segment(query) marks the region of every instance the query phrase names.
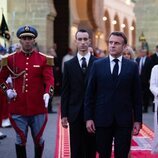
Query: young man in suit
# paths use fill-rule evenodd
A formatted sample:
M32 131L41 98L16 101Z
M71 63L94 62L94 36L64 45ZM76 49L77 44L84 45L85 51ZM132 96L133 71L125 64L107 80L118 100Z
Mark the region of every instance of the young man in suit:
M61 104L61 118L62 118L61 122L63 127L67 128L69 122L70 134L71 158L95 158L96 154L95 145L95 135L93 134L88 133L86 129L86 125L84 121L84 105L85 91L87 86L87 82L89 75L89 74L93 61L97 59L89 53L88 49L89 45L91 41L90 42L90 37L89 33L85 30L81 29L76 32L75 39L76 44L78 51L76 56L72 59L66 62L65 62L64 66L63 81L62 87Z
M88 83L85 101L85 116L87 129L89 133L96 133L96 142L97 150L99 153L100 158L111 158L112 144L114 139L114 150L115 158L127 158L130 149L132 130L134 135L138 134L141 128L142 118L142 111L140 87L140 82L139 78L138 67L136 63L122 57L122 53L125 48L127 44L127 39L124 33L120 32L112 32L109 37L109 56L103 59L98 60L94 62L91 71Z

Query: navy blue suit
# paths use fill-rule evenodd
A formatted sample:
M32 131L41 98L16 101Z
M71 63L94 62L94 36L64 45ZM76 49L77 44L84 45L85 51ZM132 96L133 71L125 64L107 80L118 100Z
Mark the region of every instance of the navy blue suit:
M87 85L90 71L93 61L97 59L93 56L90 57L89 62L87 69L85 73L83 73L81 68L79 64L77 56L72 59L66 62L65 62L64 66L63 83L62 87L61 104L61 118L66 117L68 118L68 120L70 127L70 134L71 154L71 158L83 158L81 157L88 158L95 158L96 151L95 146L95 136L93 135L88 134L84 120L84 104L85 92Z
M90 75L88 84L86 97L85 102L85 120L93 120L95 124L96 130L96 136L99 135L102 137L102 142L104 139L104 135L106 135L105 139L109 144L104 150L108 150L107 158L110 156L111 152L110 144L112 143L112 136L117 138L118 148L115 154L117 155L117 151L119 152L121 151L126 153L121 157L123 158L126 154L127 156L130 145L131 134L133 122L142 122L142 106L141 102L140 83L138 71L138 67L136 63L127 59L122 58L122 64L121 71L118 77L117 81L114 81L111 73L110 66L110 60L108 56L107 58L95 61L92 67ZM119 143L125 139L127 139L124 144L129 148L123 147ZM124 131L128 131L127 138L122 135ZM101 140L97 139L97 143ZM125 130L120 129L123 127ZM100 133L100 129L104 129L101 131ZM118 133L119 137L116 137ZM98 152L100 149L98 146ZM127 146L125 143L128 143Z

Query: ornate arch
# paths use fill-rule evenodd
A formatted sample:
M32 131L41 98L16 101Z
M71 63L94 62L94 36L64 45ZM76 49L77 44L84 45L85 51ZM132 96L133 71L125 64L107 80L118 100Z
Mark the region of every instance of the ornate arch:
M132 47L135 48L136 48L136 23L133 19L132 23L132 27L131 25L130 29L132 32L131 31L132 37Z
M120 21L118 16L117 13L114 17L114 20L117 22L112 24L114 24L114 31L120 31Z
M126 17L123 21L122 28L123 26L123 31L126 35L128 39L129 37L129 30L128 21Z
M111 21L110 16L109 17L109 12L106 10L104 14L104 18L103 16L104 20L103 18L105 29L105 41L107 42L109 35L111 31L111 23L110 25Z

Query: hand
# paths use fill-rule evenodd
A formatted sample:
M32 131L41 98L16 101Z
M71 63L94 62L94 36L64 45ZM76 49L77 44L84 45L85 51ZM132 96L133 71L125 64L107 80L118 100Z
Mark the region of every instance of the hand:
M95 129L96 131L95 126L95 125L93 120L89 120L87 121L86 122L86 127L88 132L91 133L95 133Z
M17 95L16 91L13 89L8 89L6 92L9 99L12 99L16 97Z
M67 117L63 117L61 120L61 125L62 123L63 128L67 128L68 126L68 121Z
M11 76L9 76L6 81L7 84L12 83L12 79Z
M134 122L133 129L133 135L138 135L140 130L142 126L143 125L139 122Z
M51 96L47 93L46 92L43 96L43 99L45 103L45 107L47 108L48 106L48 104L50 97Z

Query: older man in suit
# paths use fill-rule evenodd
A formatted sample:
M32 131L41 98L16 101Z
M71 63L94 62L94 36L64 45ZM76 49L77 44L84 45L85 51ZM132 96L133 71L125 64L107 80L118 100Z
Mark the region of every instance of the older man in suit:
M141 84L141 90L143 105L143 112L146 113L148 112L148 108L150 104L150 98L151 94L149 88L149 83L151 71L151 69L150 65L151 61L150 57L148 57L148 50L146 49L141 48L140 51L140 57L136 58L136 62L138 63L139 68L139 72Z
M122 52L127 44L127 39L124 33L120 32L112 32L109 37L109 56L104 59L98 60L94 62L91 71L88 83L87 92L85 100L85 116L87 129L89 133L96 133L96 142L97 150L99 153L100 158L111 158L112 144L114 139L114 150L115 158L127 158L130 148L132 131L136 136L141 128L142 116L142 109L139 75L138 71L138 67L136 63L122 57Z
M76 38L76 45L78 49L77 55L72 59L66 62L65 62L64 66L63 83L62 87L61 104L61 115L62 121L61 121L63 128L67 128L69 122L70 132L70 140L71 154L71 158L95 158L96 156L95 143L95 135L93 134L89 134L86 129L86 125L84 121L84 105L85 91L87 86L87 82L89 75L89 74L93 61L97 59L93 56L92 56L88 49L90 43L90 39L89 34L86 30L82 29L77 31L75 38Z

